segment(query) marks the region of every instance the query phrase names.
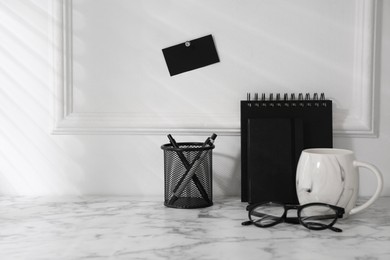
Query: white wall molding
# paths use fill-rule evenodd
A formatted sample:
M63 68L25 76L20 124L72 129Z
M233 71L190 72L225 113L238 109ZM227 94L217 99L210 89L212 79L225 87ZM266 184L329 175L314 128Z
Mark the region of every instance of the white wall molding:
M353 105L350 110L348 115L344 115L340 117L334 116L334 133L337 135L355 137L377 137L377 131L375 121L375 107L374 103L375 99L375 54L377 19L377 0L358 0L356 4L355 42L354 46L355 50L354 65L354 83L351 95Z
M239 119L236 115L222 114L214 117L205 124L199 119L205 115L190 114L180 114L160 115L148 113L143 115L132 113L82 113L75 111L73 107L74 97L73 93L72 58L72 0L56 0L53 6L53 43L55 90L55 114L53 134L160 134L164 133L199 134L214 132L227 135L240 135ZM339 113L334 113L334 135L371 137L376 135L374 112L374 88L375 50L376 10L376 0L356 0L355 44L354 71L354 82L352 98L352 106L345 114Z

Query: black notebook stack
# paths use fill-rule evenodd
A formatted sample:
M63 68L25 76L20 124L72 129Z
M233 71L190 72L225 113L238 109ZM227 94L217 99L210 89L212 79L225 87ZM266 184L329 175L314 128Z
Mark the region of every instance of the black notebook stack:
M256 93L252 99L249 93L246 101L241 101L241 200L251 204L265 201L269 201L298 204L295 181L296 169L301 151L308 148L331 148L333 144L332 117L332 100L326 100L323 93L319 97L317 93L312 96L299 94L297 98L294 94L281 96L270 94L267 98L265 94L260 97Z

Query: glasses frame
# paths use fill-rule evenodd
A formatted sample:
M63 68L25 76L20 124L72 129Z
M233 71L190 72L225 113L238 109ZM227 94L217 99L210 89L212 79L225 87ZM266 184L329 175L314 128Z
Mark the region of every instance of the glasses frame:
M300 224L307 228L311 230L319 230L330 229L336 232L341 232L342 230L333 226L337 221L338 218L342 218L345 212L344 208L324 203L317 202L313 203L310 203L302 205L295 205L287 204L276 202L262 202L260 203L252 204L247 207L248 212L248 216L250 223L244 221L243 225L253 224L258 227L265 228L274 226L283 222L293 224ZM318 223L314 226L310 226L309 223L302 220L301 213L303 209L314 206L320 206L327 207L335 211L336 215L331 223L327 224L320 224ZM281 217L276 221L269 224L260 224L252 219L252 215L256 215L254 213L255 209L266 204L272 204L284 207L284 211ZM293 210L297 210L297 217L287 217L287 212L292 209Z

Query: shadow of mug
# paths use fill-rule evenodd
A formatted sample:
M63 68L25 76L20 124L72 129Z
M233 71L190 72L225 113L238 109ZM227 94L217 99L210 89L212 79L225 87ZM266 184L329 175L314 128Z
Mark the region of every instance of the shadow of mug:
M296 176L296 186L298 199L301 205L313 202L321 202L342 207L345 209L345 213L344 218L361 211L370 206L379 196L383 187L383 178L380 172L374 165L356 160L353 152L349 150L328 148L316 148L303 150L298 162ZM377 177L377 187L375 192L371 198L360 206L356 206L356 202L358 197L359 185L359 175L358 168L363 167L368 169Z

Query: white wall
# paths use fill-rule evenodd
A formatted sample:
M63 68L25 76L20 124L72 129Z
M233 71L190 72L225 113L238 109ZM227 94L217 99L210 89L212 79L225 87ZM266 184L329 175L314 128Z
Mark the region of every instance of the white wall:
M55 115L54 108L56 98L53 85L50 18L52 2L40 0L18 0L14 1L0 0L0 105L0 194L30 195L103 194L156 195L163 196L163 155L160 145L167 142L166 134L144 135L51 135ZM386 101L390 99L390 77L383 72L389 71L390 59L390 2L378 1L379 17L376 69L375 93L376 97L378 132L378 138L335 137L334 146L351 149L355 151L359 159L371 162L381 169L385 178L385 188L382 194L390 196L390 185L386 182L390 177L390 106ZM214 154L214 195L240 195L240 137L236 135L220 135L217 139ZM184 77L173 79L168 77L161 79L166 86L170 82L179 86L185 83L192 85L198 84L197 76L207 75L207 79L225 81L224 72L230 71L229 64L246 64L247 60L238 55L226 56L223 43L229 42L227 46L236 47L239 52L241 42L237 38L226 39L215 36L221 57L221 63L210 70L199 70L188 76L192 81L186 82ZM76 91L75 108L79 110L108 109L125 110L129 108L121 95L114 97L109 106L100 104L98 99L93 99L93 91L83 97L90 98L84 102L80 93L91 91L90 87L82 89L82 81L75 81ZM245 97L245 92L257 90L258 70L244 70L238 65L239 72L229 87L241 86L233 90L225 102L234 104L233 96L238 100ZM75 80L80 80L93 85L98 80L104 80L103 74L96 78L80 73L96 68L78 56L81 52L76 52ZM373 190L376 182L362 171L361 195L369 195ZM203 141L207 135L175 135L176 141ZM161 48L174 42L177 32L164 42L160 42ZM307 68L291 57L289 61L298 72L300 67ZM137 83L145 84L144 80L132 79L129 83L133 88ZM160 6L148 6L149 10L158 14ZM202 36L203 28L207 23L198 26L197 36ZM333 79L333 83L340 81L347 83L349 78ZM334 87L332 95L336 96L343 92ZM290 80L296 79L293 84L300 83L296 76L289 75ZM282 92L287 88L284 84L276 85ZM245 18L245 13L238 12L238 20ZM340 62L349 62L352 57L346 56ZM225 36L229 30L224 28L219 35ZM206 33L213 33L222 27L216 24L214 30ZM127 85L127 77L121 79L120 84ZM159 24L152 23L148 25L158 29ZM78 51L82 50L80 42L76 42ZM236 29L244 38L249 35ZM192 36L185 30L182 37ZM319 50L317 55L322 56L327 54ZM186 90L180 89L180 95L186 94ZM210 10L217 10L217 6L210 6ZM349 103L344 96L339 98ZM83 20L77 20L79 26ZM108 91L102 87L100 91ZM173 107L166 107L167 111ZM259 65L255 63L248 66Z

